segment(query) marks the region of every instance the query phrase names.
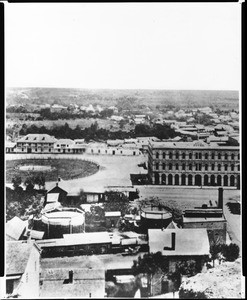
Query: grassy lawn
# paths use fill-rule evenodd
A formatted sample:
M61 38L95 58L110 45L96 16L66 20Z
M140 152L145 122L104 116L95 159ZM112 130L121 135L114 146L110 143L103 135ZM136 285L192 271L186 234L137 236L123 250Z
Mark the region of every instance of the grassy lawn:
M46 160L40 159L20 159L14 160L6 161L6 182L10 183L12 179L15 175L20 175L24 183L25 179L31 175L38 175L42 173L45 177L46 182L52 181L56 181L58 176L62 178L63 180L67 180L86 177L90 175L95 174L99 169L98 165L92 162L83 160L75 159L44 159ZM27 171L19 170L19 167L24 165L44 165L51 166L53 170L45 171Z

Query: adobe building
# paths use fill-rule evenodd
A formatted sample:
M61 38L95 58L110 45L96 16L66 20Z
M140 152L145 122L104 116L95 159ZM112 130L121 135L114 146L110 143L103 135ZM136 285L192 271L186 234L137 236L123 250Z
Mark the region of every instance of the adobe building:
M219 188L218 205L217 207L197 208L185 210L183 216L183 228L189 229L198 228L203 228L207 229L208 234L210 243L218 242L221 243L226 243L227 226L227 222L225 217L223 213L223 188Z
M209 256L210 252L209 253L210 246L206 228L199 229L163 229L165 230L157 229L148 229L148 236L149 252L154 253L161 252L162 256L168 258L169 266L169 271L173 273L176 269L176 263L182 260L194 260L198 269L201 269L203 265Z
M171 185L194 186L215 186L240 187L240 160L239 147L235 146L217 146L209 145L201 141L195 141L193 142L153 142L149 144L148 153L149 157L148 164L148 173L152 184L159 185Z

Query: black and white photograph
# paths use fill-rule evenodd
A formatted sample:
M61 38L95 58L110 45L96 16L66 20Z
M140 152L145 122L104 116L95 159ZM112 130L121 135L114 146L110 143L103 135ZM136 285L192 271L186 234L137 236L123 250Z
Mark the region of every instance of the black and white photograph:
M155 3L5 3L4 10L5 67L4 156L4 219L5 274L0 279L0 299L22 298L27 299L112 298L215 299L245 298L242 253L242 230L241 99L241 3L179 2Z

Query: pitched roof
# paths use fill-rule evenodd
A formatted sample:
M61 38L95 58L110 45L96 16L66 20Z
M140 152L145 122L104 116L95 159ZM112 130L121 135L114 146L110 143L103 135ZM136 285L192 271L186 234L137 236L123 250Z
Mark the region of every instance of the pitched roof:
M208 238L207 229L194 229L164 229L163 231L159 229L149 229L148 232L149 246L150 252L155 253L160 251L163 255L170 256L174 256L209 255L209 242ZM175 233L175 250L169 249L164 249L164 247L171 247L171 233Z
M61 192L65 192L67 195L67 191L60 186L63 186L63 181L62 183L60 182L58 183L56 183L56 185L54 187L47 191L47 195L49 193L57 193L58 191Z
M34 143L32 142L41 143L52 143L56 142L56 139L54 137L47 134L29 134L19 139L17 142L29 142Z
M11 219L11 220L6 223L6 236L7 236L14 240L19 240L21 236L24 232L26 228L26 222L21 220L19 217L15 216L15 217Z
M174 221L171 221L167 227L165 228L168 229L178 229L178 227Z
M12 242L6 242L6 275L19 274L20 274L24 273L29 257L33 247L34 247L34 243L30 242L27 242L16 241Z

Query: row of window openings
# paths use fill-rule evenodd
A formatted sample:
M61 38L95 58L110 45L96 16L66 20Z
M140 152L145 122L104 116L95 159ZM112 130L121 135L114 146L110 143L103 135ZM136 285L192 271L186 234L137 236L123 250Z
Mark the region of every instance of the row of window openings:
M94 153L94 151L95 150L91 149L91 153ZM120 154L123 154L123 152L121 149ZM101 153L100 149L99 148L98 153ZM134 150L133 154L134 156L136 152ZM115 152L113 149L112 153L115 154ZM105 150L106 155L107 154L107 150Z
M195 153L195 159L202 159L202 153ZM173 157L173 153L170 152L169 155L169 159L172 159ZM213 152L211 155L211 159L215 159L215 155ZM176 159L179 159L179 153L176 153L175 156ZM186 157L185 153L182 153L182 159L185 159ZM208 159L209 157L208 153L205 153L205 159ZM222 157L221 153L218 153L218 159L221 159ZM225 160L229 159L228 158L228 154L225 154L224 157ZM231 159L234 160L235 156L234 154L231 154ZM156 158L159 158L159 152L156 152ZM189 153L189 159L192 159L192 153ZM163 152L163 157L165 160L166 155L167 154ZM238 153L238 159L240 159L240 155Z
M203 169L201 164L196 164L196 171ZM173 166L174 165L170 164L168 166L169 170L172 170ZM221 171L222 167L219 163L218 166L218 171ZM163 163L162 165L162 169L165 170L166 166L167 165ZM182 164L182 170L184 170L186 169L186 165L184 164ZM211 170L215 170L215 166L213 163L211 166ZM159 170L159 163L156 163L156 170ZM175 166L176 171L177 170L179 170L179 166L177 163ZM224 168L225 171L228 171L228 165L225 165ZM234 171L235 167L234 165L231 165L231 171ZM205 171L209 170L208 169L208 165L207 164L203 167L205 167ZM189 165L189 170L192 170L192 164ZM240 171L240 167L238 164L238 171Z
M45 146L54 146L54 144L50 143L39 143L41 144L37 143L17 143L17 146L29 145L30 146L42 146L40 147Z

